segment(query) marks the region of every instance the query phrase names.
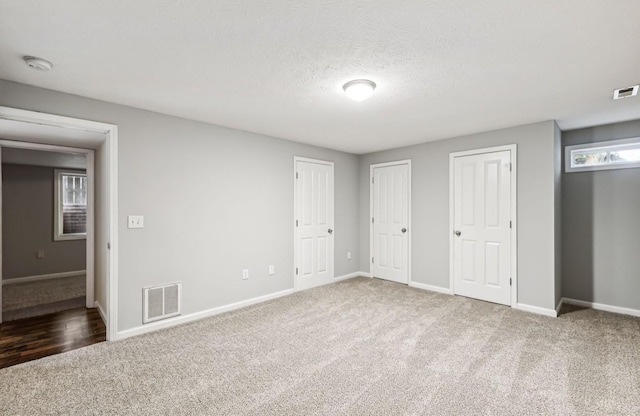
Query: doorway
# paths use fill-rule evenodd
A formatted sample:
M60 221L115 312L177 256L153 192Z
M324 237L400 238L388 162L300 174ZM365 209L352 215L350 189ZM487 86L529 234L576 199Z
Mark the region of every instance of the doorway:
M106 324L106 339L111 340L117 339L117 246L118 225L117 214L117 126L110 124L26 110L0 106L0 139L11 142L8 144L26 149L57 150L62 146L67 153L71 147L74 152L95 156L95 168L91 176L95 176L95 217L87 219L87 224L95 224L95 228L91 231L96 237L87 239L87 253L93 253L92 257L87 256L87 272L94 270L94 288L87 288L86 306L96 307L101 318ZM95 294L95 299L91 299L91 294ZM92 283L87 279L87 285ZM89 192L93 192L89 186Z
M371 262L371 276L408 285L410 278L410 241L411 229L410 224L411 210L411 160L370 165L370 174L371 198L370 205L371 219L370 240Z
M295 157L294 164L295 236L294 252L295 264L295 290L303 290L333 282L334 277L334 162Z
M94 307L94 187L94 154L93 150L33 144L0 139L0 157L2 164L0 191L2 195L2 222L0 227L3 253L1 274L3 287L0 311L4 322L35 317L82 307L90 308Z
M451 282L454 294L500 304L515 306L517 294L516 287L517 278L516 269L517 250L516 227L516 146L512 145L450 154L450 194L451 242L450 247L451 269Z

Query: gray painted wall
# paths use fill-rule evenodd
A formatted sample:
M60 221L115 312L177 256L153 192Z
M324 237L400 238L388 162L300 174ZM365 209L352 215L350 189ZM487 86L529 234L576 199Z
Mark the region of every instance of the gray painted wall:
M449 195L449 153L454 152L517 143L518 183L518 303L546 308L555 308L556 242L556 185L554 180L555 152L555 122L549 121L535 124L489 132L364 155L360 161L360 270L370 271L369 238L369 164L412 158L412 281L445 288L449 287Z
M636 309L640 309L640 233L640 168L615 170L567 173L563 173L563 269L562 292L565 297ZM640 120L563 132L563 146L626 138L640 137Z
M183 284L183 315L293 288L293 155L335 161L335 272L337 276L357 271L359 241L358 156L113 104L0 80L0 105L27 109L117 124L119 135L118 149L119 275L119 331L142 325L142 287L180 280ZM145 214L145 230L130 230L125 227L127 214ZM241 278L242 268L250 268L250 278L244 282ZM276 276L267 276L268 264L275 264ZM353 253L352 261L346 260L347 250Z
M11 164L2 164L2 241L2 263L3 279L7 279L71 271L84 270L86 266L86 240L54 241L53 236L54 202L54 168ZM45 259L37 259L36 254L38 250L45 250Z

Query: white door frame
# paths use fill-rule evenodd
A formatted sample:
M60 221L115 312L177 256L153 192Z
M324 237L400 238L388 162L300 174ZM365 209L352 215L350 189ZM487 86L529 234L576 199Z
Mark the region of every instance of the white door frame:
M293 177L294 197L293 201L294 207L294 217L292 222L293 226L294 254L293 270L292 270L294 278L294 291L300 291L300 282L298 274L296 273L299 250L298 243L298 228L296 225L296 221L298 216L297 207L298 196L297 185L297 180L296 176L297 172L297 163L300 162L315 163L330 166L334 173L333 177L335 183L335 171L334 162L330 161L308 158L306 157L294 156L293 171ZM333 269L334 273L332 280L335 280L335 237L336 233L335 226L335 187L332 183L332 187L334 194L332 209L334 214L333 219L334 224L332 224L334 243L333 247L334 249L334 265Z
M408 206L407 226L408 230L407 251L407 278L409 286L413 283L411 270L412 248L411 240L412 234L411 212L412 202L412 172L411 159L405 159L396 161L371 164L370 167L369 183L370 189L370 213L368 221L370 228L369 232L370 238L370 244L369 259L373 257L374 247L373 222L372 222L374 206L374 187L373 180L375 168L403 165L408 165L407 183L408 197ZM373 277L372 273L369 274Z
M517 252L517 172L517 144L508 145L476 149L450 153L449 168L449 233L450 281L450 288L451 294L455 294L454 277L454 171L454 161L456 157L460 157L505 151L510 151L510 161L512 169L511 190L511 215L512 221L511 236L511 276L512 280L511 291L511 308L517 307L517 284L518 280L517 271L518 271L517 262L518 257Z
M118 251L117 172L117 145L118 129L116 125L32 111L0 106L0 119L10 120L43 125L101 133L105 135L104 147L109 163L106 168L108 172L109 189L107 190L109 199L109 210L108 217L110 237L107 246L109 251L108 260L109 273L107 277L107 305L99 305L108 308L104 315L107 333L107 340L115 340L117 336ZM58 151L62 149L68 151L69 147L62 147L33 143L28 140L12 141L10 142L28 148L41 150L45 147L51 150ZM95 241L87 236L87 275L90 269L95 270ZM89 148L73 148L78 152L83 152L87 154L87 173L95 176L94 155L93 150L88 150L93 146L86 146ZM94 226L95 218L88 219L88 227L91 223L91 233L95 232ZM95 203L92 188L90 187L91 201ZM86 302L89 306L89 297ZM91 254L91 259L89 262L89 254ZM90 213L94 218L94 212ZM92 306L96 302L92 301Z

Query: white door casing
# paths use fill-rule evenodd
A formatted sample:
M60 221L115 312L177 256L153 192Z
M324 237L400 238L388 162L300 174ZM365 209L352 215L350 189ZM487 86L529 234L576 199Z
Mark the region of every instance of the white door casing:
M515 296L512 296L512 282L514 278L515 235L513 226L515 221L514 208L515 179L513 175L512 153L516 150L507 149L492 151L487 149L458 156L452 155L452 244L451 248L453 288L455 294L483 300L500 304L511 305L515 303Z
M295 290L303 290L329 283L334 280L334 164L329 162L297 157L294 160L295 174Z
M410 160L371 165L371 276L405 284L409 284L410 268L410 172Z

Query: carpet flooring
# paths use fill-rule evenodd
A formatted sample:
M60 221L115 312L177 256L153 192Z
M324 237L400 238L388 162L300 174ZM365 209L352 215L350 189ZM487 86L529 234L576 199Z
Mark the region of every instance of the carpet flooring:
M640 415L640 319L586 309L570 309L558 318L550 318L466 298L442 295L376 279L355 278L177 327L116 342L104 343L0 370L0 414L5 415Z
M86 276L83 274L75 276L7 285L3 286L2 300L3 322L28 318L83 307L86 303Z

